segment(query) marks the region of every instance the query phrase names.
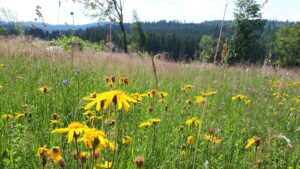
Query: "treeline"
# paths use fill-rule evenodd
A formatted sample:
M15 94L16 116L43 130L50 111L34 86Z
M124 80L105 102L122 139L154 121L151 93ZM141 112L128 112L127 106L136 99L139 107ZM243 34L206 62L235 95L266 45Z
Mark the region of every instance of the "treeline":
M185 61L198 60L206 62L213 62L213 57L219 33L220 25L221 21L208 21L201 23L184 23L176 21L170 21L168 22L163 20L158 22L140 22L146 34L147 38L143 50L151 54L156 54L162 52L168 52L172 60L177 61L183 60ZM256 50L256 52L261 54L261 56L254 59L254 64L262 64L266 58L272 59L272 57L277 58L276 56L270 56L270 52L275 52L271 50L274 45L274 40L280 27L288 27L296 23L286 21L286 22L266 20L261 36L259 39L262 47ZM84 29L78 29L74 31L74 35L79 37L84 40L97 43L101 41L108 41L109 29L109 24L103 24L101 25L95 26ZM25 27L24 35L28 35L46 40L51 40L56 39L62 36L72 36L73 30L65 31L56 31L48 32L46 27L42 28L32 27ZM221 39L221 46L217 56L219 61L222 54L222 46L226 39L232 37L234 33L233 21L224 21L223 35ZM119 26L116 24L112 24L112 40L121 50L122 42L122 35ZM131 37L135 35L131 28L132 24L124 24L129 37L129 50L134 43ZM10 31L17 35L17 31L12 31L11 27L6 29Z

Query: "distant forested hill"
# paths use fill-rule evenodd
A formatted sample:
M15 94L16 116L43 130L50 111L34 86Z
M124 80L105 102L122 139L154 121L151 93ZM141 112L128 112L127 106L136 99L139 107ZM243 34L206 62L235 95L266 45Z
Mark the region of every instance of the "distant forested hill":
M163 20L164 21L152 22L143 22L142 24L143 28L147 34L147 39L145 49L148 52L154 54L161 52L168 52L174 60L194 60L198 55L200 38L204 35L208 35L216 40L219 34L219 29L221 21L206 21L202 23L184 23L176 21L172 21L168 22ZM57 38L62 35L69 36L72 34L73 26L67 25L47 25L47 28L40 23L26 22L24 25L26 35L30 35L44 39L49 40ZM85 40L93 42L98 42L107 38L109 30L109 23L95 23L93 24L75 26L75 35ZM268 48L275 34L280 26L286 26L294 24L293 22L271 21L267 21L265 27L261 40L262 43L265 44L265 48L261 49L267 56ZM122 43L122 37L119 29L119 25L116 23L112 25L113 41L120 47ZM222 44L226 38L230 38L233 33L233 30L231 26L232 21L225 21L224 24L223 35L221 40ZM127 23L125 26L129 36L129 45L131 32L130 28L131 24ZM0 24L1 25L9 27L9 25L4 23Z

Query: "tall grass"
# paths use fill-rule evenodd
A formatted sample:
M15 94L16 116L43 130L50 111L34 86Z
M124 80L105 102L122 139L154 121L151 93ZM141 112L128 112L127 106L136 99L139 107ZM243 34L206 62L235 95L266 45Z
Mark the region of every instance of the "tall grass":
M66 126L73 121L78 121L86 124L90 127L94 126L106 132L108 138L115 141L127 135L133 138L129 144L124 145L118 141L117 157L113 152L106 151L102 153L101 161L112 161L116 156L114 168L136 168L134 161L136 156L143 156L145 161L144 168L240 168L299 168L300 137L299 132L294 131L300 126L299 106L294 99L300 95L299 85L287 86L292 82L299 81L299 70L281 70L276 73L269 71L264 71L260 68L226 68L207 65L172 63L157 61L156 66L159 90L169 93L165 103L158 103L158 97L143 99L142 103L132 106L128 112L119 111L111 117L117 120L117 126L121 127L121 136L115 139L116 127L100 121L90 121L83 115L85 102L81 99L93 92L100 93L111 90L105 84L105 77L113 75L117 77L126 76L129 80L129 85L125 86L117 84L115 88L124 90L128 93L145 93L155 87L155 79L153 75L151 59L139 57L133 54L94 53L93 51L76 52L74 56L74 67L69 63L70 55L64 53L50 54L46 52L44 42L20 40L0 40L0 63L5 65L0 71L0 83L3 87L0 91L0 115L9 114L24 113L26 117L18 119L0 119L0 168L42 168L41 160L37 155L37 149L45 144L49 147L60 146L65 163L65 168L76 168L76 162L69 154L76 149L74 144L66 144L66 135L50 134L53 129ZM199 105L194 102L196 97L209 90L217 90L216 95L207 97L205 105ZM214 144L204 139L204 135L208 133L208 128L215 128L214 136L222 140L221 144ZM244 149L247 140L255 135L261 138L260 145L256 148ZM146 121L151 118L160 118L161 122L153 127L145 128L138 128L140 123ZM243 94L253 101L251 105L246 105L241 101L232 101L232 95ZM195 117L201 120L198 127L186 125L186 120ZM53 113L59 114L60 124L52 125L50 121ZM196 86L190 91L182 92L181 87L185 84L192 84ZM277 92L288 95L286 100L276 99L272 94ZM41 93L37 89L45 84L51 88L48 93ZM288 146L285 140L276 137L279 133L291 140L292 147ZM187 144L187 138L190 134L197 140L192 144ZM279 80L279 86L270 84L270 80ZM92 169L92 163L88 161L83 167ZM87 151L83 144L79 142L79 149ZM190 106L184 102L189 99L193 102ZM106 115L110 110L103 110ZM80 75L75 71L80 70ZM149 112L149 107L154 110ZM112 112L116 111L111 107ZM53 164L54 168L59 167Z

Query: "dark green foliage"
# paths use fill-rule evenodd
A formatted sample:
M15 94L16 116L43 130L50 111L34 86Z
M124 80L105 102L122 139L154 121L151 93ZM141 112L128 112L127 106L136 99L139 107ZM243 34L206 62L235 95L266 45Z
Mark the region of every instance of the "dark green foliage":
M275 60L278 65L285 67L299 67L300 65L300 23L296 23L298 24L288 27L283 27L276 33L274 45L273 45L275 56L271 59Z
M260 41L262 33L264 29L265 21L262 20L262 15L260 11L260 5L254 0L236 0L236 8L234 14L235 19L233 24L234 34L229 43L229 61L228 59L229 64L242 63L254 63L258 62L263 61L265 54L261 52L264 47Z
M134 11L133 14L134 23L131 24L130 28L131 34L130 38L131 42L131 49L134 51L144 51L147 39L147 35L145 31L143 29L141 22L140 22L136 11Z
M199 52L200 52L199 56L199 60L202 62L212 62L213 60L214 55L214 51L216 44L216 40L211 37L212 36L204 35L201 39L199 45L199 50L200 48Z

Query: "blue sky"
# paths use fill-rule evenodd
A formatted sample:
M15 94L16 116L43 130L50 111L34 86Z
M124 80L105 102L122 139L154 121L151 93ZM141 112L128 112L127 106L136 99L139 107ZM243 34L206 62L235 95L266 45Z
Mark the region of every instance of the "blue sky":
M124 15L125 22L132 22L132 11L136 9L141 20L146 21L156 21L164 19L169 20L176 20L188 22L202 22L207 20L222 19L224 7L226 0L124 0L125 4ZM60 9L58 6L58 0L0 0L0 7L8 8L15 14L20 21L32 21L36 18L35 11L36 5L42 6L42 10L45 20L45 22L53 24L62 24L66 23L71 24L72 20L70 14L72 10L75 14L75 24L82 24L96 22L83 14L87 12L80 4L73 4L72 0L62 0L62 5ZM264 18L281 20L300 21L300 0L269 0L269 1L262 10ZM230 3L226 17L227 20L233 18L234 3ZM266 0L257 0L258 3L262 3Z

